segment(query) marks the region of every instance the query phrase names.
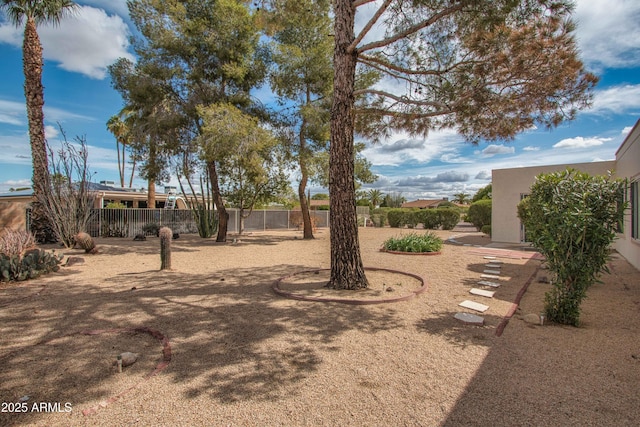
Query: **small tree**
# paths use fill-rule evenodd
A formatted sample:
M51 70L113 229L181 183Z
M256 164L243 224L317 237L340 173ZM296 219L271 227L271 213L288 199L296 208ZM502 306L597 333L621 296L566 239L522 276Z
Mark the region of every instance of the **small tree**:
M596 281L602 272L609 272L606 264L609 258L609 247L615 238L617 229L623 217L625 204L620 202L624 189L624 181L612 179L610 175L606 176L592 176L570 168L565 171L539 175L531 189L531 195L522 201L518 207L518 214L524 224L535 247L546 257L549 268L555 277L552 290L545 295L545 313L548 319L559 323L577 326L579 322L580 308L581 301L585 298L587 289Z

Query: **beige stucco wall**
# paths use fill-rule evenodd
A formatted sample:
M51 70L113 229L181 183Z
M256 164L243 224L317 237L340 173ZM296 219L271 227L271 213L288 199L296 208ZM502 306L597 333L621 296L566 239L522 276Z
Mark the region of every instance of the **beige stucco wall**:
M26 230L26 209L30 202L22 201L4 201L0 203L0 230L6 227L15 230Z
M629 181L636 181L640 180L640 120L633 129L616 153L616 176L629 179ZM628 260L631 264L640 270L640 240L631 238L631 209L628 209L625 215L623 233L619 235L615 245L616 250Z
M616 161L553 165L492 170L492 241L496 242L515 243L521 243L521 225L517 213L517 206L521 198L521 194L529 194L531 185L535 182L535 177L541 173L547 173L565 170L568 166L593 175L602 175L615 169Z

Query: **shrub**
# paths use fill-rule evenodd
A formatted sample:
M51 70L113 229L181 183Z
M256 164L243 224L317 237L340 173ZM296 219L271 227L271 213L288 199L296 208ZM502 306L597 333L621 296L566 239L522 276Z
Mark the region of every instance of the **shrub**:
M472 203L469 209L466 219L474 225L479 232L484 225L491 225L492 207L492 199L484 199L479 201Z
M438 229L441 225L440 216L437 209L424 209L417 212L416 214L418 218L418 222L422 224L425 229Z
M623 216L626 203L621 203L621 197L624 193L625 183L621 180L614 180L609 176L592 176L569 168L565 171L538 175L529 196L518 205L518 214L524 224L533 244L546 258L549 269L554 276L552 290L545 295L545 314L550 321L577 326L579 322L581 301L586 297L586 291L598 278L603 271L608 272L606 264L609 258L609 247L616 236L616 230Z
M420 223L418 213L416 210L406 210L404 214L404 223L410 228L414 228Z
M439 251L442 247L443 241L434 233L429 231L424 234L411 233L400 237L387 239L382 246L385 250L416 253L433 252Z
M443 230L452 230L460 221L460 214L457 209L445 208L438 208L437 211L439 217L439 221L441 225Z
M399 228L403 227L405 224L405 209L396 208L388 211L387 217L390 227Z
M489 236L491 236L491 225L484 225L481 230L481 232Z
M127 208L126 205L120 202L109 202L105 207L105 209L125 209Z
M153 235L158 236L158 234L160 227L157 223L146 223L142 228L143 233L146 235Z
M380 217L380 227L382 227L386 226L387 222L387 218L388 212L391 208L377 208L372 211L372 215L379 215ZM376 226L378 226L377 223Z
M14 230L5 228L0 235L0 253L4 254L10 257L17 256L21 257L26 250L34 248L36 245L35 236L31 233L25 230Z
M43 274L59 270L59 265L63 255L57 255L53 252L47 252L41 249L28 249L23 255L8 255L4 253L0 253L0 281L21 281L36 278Z

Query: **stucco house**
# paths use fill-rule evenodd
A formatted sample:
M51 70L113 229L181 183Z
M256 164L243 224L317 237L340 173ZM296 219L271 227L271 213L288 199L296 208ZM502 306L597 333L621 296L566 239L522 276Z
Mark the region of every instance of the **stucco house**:
M30 189L0 194L0 229L7 227L13 229L26 229L26 211L33 199L33 191ZM94 204L94 208L102 208L106 206L111 202L124 204L128 208L147 208L147 192L138 190L111 186L109 182L103 183L91 183L91 190L95 195ZM156 192L156 204L155 208L163 208L169 196L169 190L174 189L170 187L166 187L164 192ZM178 209L187 209L186 204L182 198L177 198L175 207Z
M626 197L629 202L629 208L625 214L623 229L614 243L614 248L634 266L640 270L640 194L639 190L640 182L640 120L638 120L615 154L615 160L586 163L551 165L492 170L492 242L519 243L524 242L524 229L517 215L517 206L521 199L528 195L537 175L564 170L569 167L594 175L603 175L611 171L616 178L627 178L629 183L626 190Z

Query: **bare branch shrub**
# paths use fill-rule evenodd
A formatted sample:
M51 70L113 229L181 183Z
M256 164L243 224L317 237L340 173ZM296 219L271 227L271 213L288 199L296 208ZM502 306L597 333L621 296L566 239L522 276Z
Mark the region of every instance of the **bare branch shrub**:
M36 244L35 236L32 233L25 230L16 230L5 228L0 233L0 253L12 257L17 256L21 257L29 249L35 248Z
M68 142L64 130L60 126L63 142L56 154L47 142L51 179L51 193L38 201L42 204L56 237L68 248L72 247L75 243L74 237L81 232L85 232L90 219L96 193L90 189L91 174L87 165L88 151L85 137L76 136L75 140L76 144Z

